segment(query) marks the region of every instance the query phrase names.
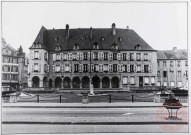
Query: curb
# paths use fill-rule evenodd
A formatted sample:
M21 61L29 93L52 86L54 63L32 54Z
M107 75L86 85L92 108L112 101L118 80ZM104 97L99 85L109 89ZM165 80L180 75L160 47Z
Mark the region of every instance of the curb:
M3 121L2 124L44 124L48 125L46 124L61 125L151 125L162 124L159 122L41 122L35 121L37 122L33 121L35 122L21 121ZM188 124L188 122L163 122L163 124Z

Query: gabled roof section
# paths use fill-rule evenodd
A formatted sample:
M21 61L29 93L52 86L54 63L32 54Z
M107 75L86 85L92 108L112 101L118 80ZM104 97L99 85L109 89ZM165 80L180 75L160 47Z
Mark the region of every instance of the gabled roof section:
M66 51L73 50L74 43L75 44L79 44L80 47L79 50L86 50L93 49L93 46L96 41L99 45L99 49L107 50L111 50L111 46L115 43L118 47L118 50L135 50L135 47L138 43L141 47L141 50L145 50L156 51L137 34L134 30L128 29L123 29L115 28L117 34L113 35L112 32L112 28L92 28L92 29L91 33L89 28L85 28L69 29L69 38L66 38L67 29L55 29L47 30L42 25L42 27L37 37L34 42L35 43L42 43L43 47L47 48L50 51L55 51L56 45L60 45L61 49L62 50ZM92 33L92 38L91 36Z
M158 51L157 54L157 59L165 59L164 57L161 57L161 53L162 53L167 57L165 58L171 60L187 60L188 58L188 54L186 49L179 49L175 51L173 50L168 50Z
M163 52L164 51L157 51L157 59L167 59L167 58Z
M34 42L32 43L35 44L41 44L42 46L42 48L46 48L46 33L47 29L43 26L42 26ZM30 50L32 47L31 45Z

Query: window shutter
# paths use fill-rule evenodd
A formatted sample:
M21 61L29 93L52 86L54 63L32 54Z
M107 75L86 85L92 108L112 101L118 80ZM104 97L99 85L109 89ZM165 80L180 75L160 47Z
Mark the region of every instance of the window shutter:
M144 65L141 65L141 72L144 72Z
M79 60L79 53L77 53L76 60ZM83 53L82 54L83 56Z
M111 60L113 60L113 53L111 53Z
M127 72L130 72L130 64L127 64Z
M45 67L47 67L45 63L44 66L44 72L47 72L47 68Z
M90 53L89 51L87 55L89 56L87 56L89 61L90 59Z
M127 58L128 62L130 59L130 55L131 54L127 53Z
M56 54L53 54L53 61L57 60L56 59Z
M125 66L123 64L122 68L122 72L126 71L125 70Z
M60 53L60 60L63 60L63 53Z
M104 54L105 53L101 52L101 60L104 60Z
M94 66L95 65L91 64L91 72L95 71L94 70Z
M50 65L46 64L47 69L46 70L48 73L49 71L49 66Z
M90 72L90 64L88 64L88 72Z
M151 74L152 71L152 65L149 65L149 69L148 69Z
M144 53L141 53L141 60L144 61Z
M117 53L117 60L120 60L120 53Z
M117 72L120 72L120 64L118 64L117 67Z
M84 65L80 64L79 65L79 72L82 72L82 66Z
M113 72L113 64L111 64L111 72Z
M83 53L80 53L80 60L83 60Z
M121 66L120 69L121 67L121 72L123 72L123 64L119 65Z
M148 61L151 61L151 53L149 53L148 56Z
M136 60L136 53L133 53L133 58L135 62Z
M69 66L69 72L71 72L72 67L70 63Z
M98 52L98 60L101 60L101 54L102 53Z
M39 72L41 72L41 64L39 64L38 71Z
M134 65L134 72L137 72L137 65Z
M91 52L91 60L95 59L94 58L94 55L93 54L95 53Z
M55 72L55 65L53 65L53 72Z
M67 60L70 60L69 54L70 55L68 52L67 56Z
M120 53L121 57L120 59L123 60L123 53Z

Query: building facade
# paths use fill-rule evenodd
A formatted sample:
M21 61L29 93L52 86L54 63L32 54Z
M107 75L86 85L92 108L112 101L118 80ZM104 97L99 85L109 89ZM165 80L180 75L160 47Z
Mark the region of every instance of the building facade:
M175 87L187 87L188 89L188 55L186 50L179 50L175 47L174 46L173 50L158 51L157 54L158 71L157 72L158 81L157 84L158 86Z
M8 44L6 43L5 39L2 39L2 90L12 90L17 88L19 84L23 84L24 79L25 79L25 83L27 83L26 81L28 78L24 78L24 73L23 71L25 63L25 53L23 51L21 45L20 48L17 50L15 49ZM26 73L25 77L27 75Z
M120 29L115 27L113 23L111 28L106 28L102 29L98 28L87 28L69 29L69 25L66 25L66 29L56 29L48 30L44 27L41 28L33 44L30 48L29 67L29 76L28 83L29 87L54 87L62 89L77 88L85 89L90 87L90 83L95 88L99 89L116 88L127 89L131 86L155 86L157 81L157 51L155 50L142 39L135 31L128 28L124 29Z

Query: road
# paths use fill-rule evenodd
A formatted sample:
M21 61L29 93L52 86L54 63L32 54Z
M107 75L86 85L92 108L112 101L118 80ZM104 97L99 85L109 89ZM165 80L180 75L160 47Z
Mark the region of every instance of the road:
M3 123L2 128L2 134L9 134L16 133L18 134L23 133L27 134L28 133L33 133L37 134L42 133L92 133L97 132L101 133L122 132L169 132L159 126L157 118L158 108L8 108L2 108L2 119ZM181 121L178 120L163 120L168 123L166 125L175 126ZM188 132L188 124L184 124L182 128L175 132ZM164 110L164 117L168 116L167 110ZM188 114L183 115L179 113L178 116L182 117ZM187 122L186 117L182 121ZM186 110L188 112L187 107Z

